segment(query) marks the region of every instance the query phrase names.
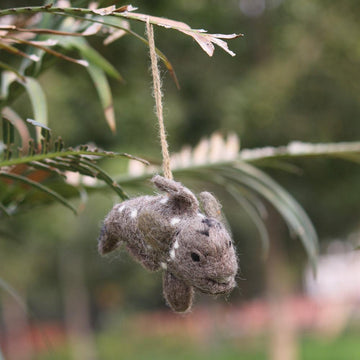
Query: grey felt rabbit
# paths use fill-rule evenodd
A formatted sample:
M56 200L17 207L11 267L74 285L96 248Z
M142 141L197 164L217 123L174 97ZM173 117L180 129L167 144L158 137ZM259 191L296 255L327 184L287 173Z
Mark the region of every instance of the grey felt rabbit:
M106 254L114 250L124 243L131 255L147 269L151 271L164 269L163 282L163 289L165 298L169 306L176 312L185 312L191 308L194 288L204 293L216 295L230 292L236 285L235 278L238 268L235 251L231 238L222 221L220 204L209 192L200 193L199 198L203 213L200 212L198 200L190 190L175 181L157 175L151 180L158 189L167 193L163 195L138 197L115 205L105 219L99 238L98 249L101 254Z

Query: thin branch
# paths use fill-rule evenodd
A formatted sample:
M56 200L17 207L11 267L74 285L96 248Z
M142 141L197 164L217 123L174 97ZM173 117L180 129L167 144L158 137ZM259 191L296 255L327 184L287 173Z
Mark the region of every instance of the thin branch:
M131 159L136 160L147 165L150 164L146 160L136 157L126 153L101 152L86 151L80 150L79 151L73 150L69 150L67 151L57 152L44 154L40 154L32 156L28 156L14 159L0 162L0 167L11 166L21 164L30 163L28 162L47 160L45 159L60 158L70 156L82 155L84 156L107 157L115 158L120 157L125 157Z
M4 38L12 40L17 43L28 45L37 48L46 52L54 56L62 59L67 61L82 65L83 66L88 66L88 62L86 60L76 59L73 58L58 52L54 50L44 46L38 44L32 41L29 41L21 39L14 37L4 36L0 36L0 38Z
M254 149L245 149L240 152L239 156L241 160L248 162L254 162L272 158L276 159L287 158L312 157L319 157L323 156L336 157L341 155L352 154L356 153L360 155L360 142L350 142L328 143L306 143L297 141L295 142L290 142L287 146L258 148Z

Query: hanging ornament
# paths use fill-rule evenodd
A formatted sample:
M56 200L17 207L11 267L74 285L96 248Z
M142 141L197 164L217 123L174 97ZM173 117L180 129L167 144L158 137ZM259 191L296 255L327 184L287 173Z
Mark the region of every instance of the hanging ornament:
M160 80L157 64L152 25L147 21L147 30L149 41L157 114L159 124L163 161L164 177L157 175L153 177L152 182L163 194L152 196L145 196L137 197L115 205L105 219L99 238L98 247L100 254L107 254L124 244L131 255L135 260L142 264L145 269L152 271L163 270L163 293L168 304L175 312L185 312L190 310L192 305L194 290L213 295L229 293L236 285L235 277L238 269L236 254L231 237L224 224L221 213L221 206L214 196L208 192L199 193L199 202L194 194L180 183L173 180L170 163L162 112Z

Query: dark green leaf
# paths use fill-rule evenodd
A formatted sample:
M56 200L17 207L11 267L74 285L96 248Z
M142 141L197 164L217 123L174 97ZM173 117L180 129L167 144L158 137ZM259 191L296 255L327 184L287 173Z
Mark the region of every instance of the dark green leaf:
M11 121L3 116L2 118L3 136L3 141L5 146L4 157L5 160L9 160L11 157L11 152L12 154L11 148L14 142L15 133L14 128L14 126Z
M0 177L3 177L18 181L19 181L32 187L45 193L54 199L70 209L76 214L77 212L75 208L64 198L59 194L47 187L39 183L20 175L14 174L7 172L4 171L0 171Z
M145 164L149 164L146 160L136 157L126 153L117 153L101 151L95 152L97 151L66 150L68 151L53 152L46 154L37 154L32 156L28 156L0 162L0 167L7 166L11 166L21 164L25 164L29 163L33 161L42 161L48 159L60 158L65 158L69 156L95 156L100 158L104 157L113 158L118 158L123 157L139 161Z
M227 185L225 188L233 197L243 208L247 213L251 219L254 223L259 232L262 243L263 253L264 257L268 256L270 242L269 235L266 227L264 221L254 205L242 194L238 188L232 185Z
M7 208L0 202L0 212L2 211L6 216L10 217L11 215Z
M234 168L222 168L223 174L229 181L233 181L238 184L247 186L261 195L274 205L284 218L290 228L301 240L312 264L314 268L318 252L318 241L316 232L310 220L304 210L292 196L284 189L280 186L267 175L261 171L246 163L240 163Z

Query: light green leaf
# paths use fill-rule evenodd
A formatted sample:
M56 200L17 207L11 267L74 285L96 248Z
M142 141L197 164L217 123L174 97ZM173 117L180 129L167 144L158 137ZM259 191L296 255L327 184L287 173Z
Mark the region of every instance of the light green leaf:
M111 90L107 79L104 71L96 65L90 64L87 69L92 79L98 93L99 98L103 109L106 120L112 132L116 132L115 112L114 114L113 100Z
M88 44L88 42L83 38L66 37L60 40L59 44L68 49L75 49L79 51L83 59L87 60L89 64L92 64L97 66L104 71L110 76L114 78L119 81L125 81L121 75L115 67L98 52Z
M12 83L17 79L17 75L12 71L4 71L2 72L1 83L1 98L6 100L9 94L9 88Z
M48 122L48 114L46 97L44 92L39 82L34 78L30 77L26 77L25 82L19 81L25 88L27 92L31 102L33 110L34 117L37 122L46 126L47 126ZM37 138L38 144L40 141L41 133L41 129L37 127Z
M25 80L24 76L19 73L16 69L7 64L0 61L0 68L2 68L16 75L16 77L21 78L19 79L23 81ZM1 97L4 97L2 96L7 95L7 88L6 88L3 95L3 91L1 91Z
M84 21L88 21L90 22L102 24L102 25L112 27L121 30L125 31L127 33L132 35L141 41L148 46L149 44L147 39L137 33L133 31L127 27L116 25L115 22L108 21L112 18L106 17L107 21L96 20L96 18L86 18L73 14L72 16L77 19ZM165 55L156 47L156 52L168 70L176 85L179 90L180 86L174 69L172 65ZM63 46L69 46L71 39L67 38L62 39ZM79 40L84 40L83 38Z

